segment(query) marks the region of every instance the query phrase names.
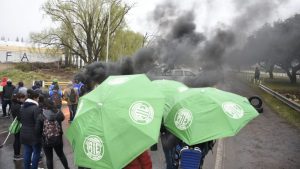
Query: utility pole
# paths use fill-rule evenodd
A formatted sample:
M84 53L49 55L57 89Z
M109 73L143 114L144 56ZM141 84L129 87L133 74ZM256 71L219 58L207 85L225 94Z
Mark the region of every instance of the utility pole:
M109 36L110 32L110 16L111 8L111 4L109 1L108 14L108 24L107 39L107 44L106 48L107 46L106 51L106 64L108 62L109 48L109 38L110 34Z

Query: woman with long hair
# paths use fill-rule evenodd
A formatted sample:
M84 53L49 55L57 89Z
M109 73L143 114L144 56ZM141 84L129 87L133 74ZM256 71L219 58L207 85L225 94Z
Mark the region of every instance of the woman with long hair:
M46 157L47 167L49 169L53 169L53 148L63 165L65 169L69 169L68 163L65 155L63 151L63 141L62 137L63 133L62 126L61 124L65 117L61 110L57 108L53 102L49 99L45 99L44 102L42 115L41 113L39 117L37 124L37 130L41 135L42 133L43 143L43 149Z

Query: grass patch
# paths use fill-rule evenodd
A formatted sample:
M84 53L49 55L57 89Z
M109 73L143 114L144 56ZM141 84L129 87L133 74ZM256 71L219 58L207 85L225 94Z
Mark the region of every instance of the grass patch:
M257 86L251 85L254 90L261 96L265 104L267 105L280 116L285 119L291 124L297 127L298 128L300 128L300 112L298 112L295 110L291 108L281 101L264 91Z
M300 82L299 82L296 84L291 84L289 80L285 78L278 78L274 79L265 79L263 82L263 84L274 90L281 90L296 91L300 91Z
M238 74L237 76L244 82L249 86L256 92L260 95L263 100L264 104L268 105L269 107L281 117L288 121L291 124L295 126L300 129L300 113L295 110L291 108L281 101L264 91L257 86L252 83L249 83L249 78L243 74ZM289 80L285 78L277 78L275 79L264 79L263 82L264 85L276 91L283 91L291 93L298 93L300 89L299 82L297 84L293 84L289 83Z
M281 94L299 104L300 104L300 85L299 81L297 84L291 84L289 80L284 78L278 78L274 79L267 79L263 81L263 85L264 85Z
M0 76L1 78L5 76L12 80L13 84L16 85L19 81L23 81L26 87L31 87L34 80L41 80L59 78L59 77L33 71L25 72L18 69L12 68L11 69L7 69L3 71L0 72Z

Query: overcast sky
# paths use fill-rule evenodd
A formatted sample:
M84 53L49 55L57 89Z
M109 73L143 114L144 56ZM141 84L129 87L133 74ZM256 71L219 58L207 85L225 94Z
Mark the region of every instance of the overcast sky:
M47 0L0 0L0 36L8 37L12 40L14 40L18 37L23 37L28 40L29 32L38 32L52 25L50 20L44 16L40 6ZM238 0L173 0L179 4L180 8L187 9L193 8L196 12L196 16L197 30L203 32L208 32L220 24L230 25L233 20L237 15L237 10L231 1L238 1ZM148 19L150 14L154 9L156 5L162 2L162 0L125 0L125 2L132 4L134 3L134 6L126 18L128 25L133 30L142 33L155 34L158 30ZM265 20L269 22L280 19L284 19L298 12L300 13L300 0L278 0L286 2L273 12L272 16ZM248 1L240 0L242 3Z

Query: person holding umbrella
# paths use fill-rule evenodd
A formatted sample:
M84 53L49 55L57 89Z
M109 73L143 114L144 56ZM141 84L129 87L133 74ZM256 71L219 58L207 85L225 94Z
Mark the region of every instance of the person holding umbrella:
M125 167L135 159L142 154L142 157L147 156L148 153L142 153L158 141L161 122L165 99L161 92L156 89L146 75L134 75L112 76L109 77L92 91L80 98L77 111L76 116L67 131L66 135L74 151L74 161L77 166L90 168L113 169L119 169ZM152 164L150 163L150 169Z
M152 169L152 163L151 158L148 152L149 151L146 151L144 152L131 162L123 169Z

